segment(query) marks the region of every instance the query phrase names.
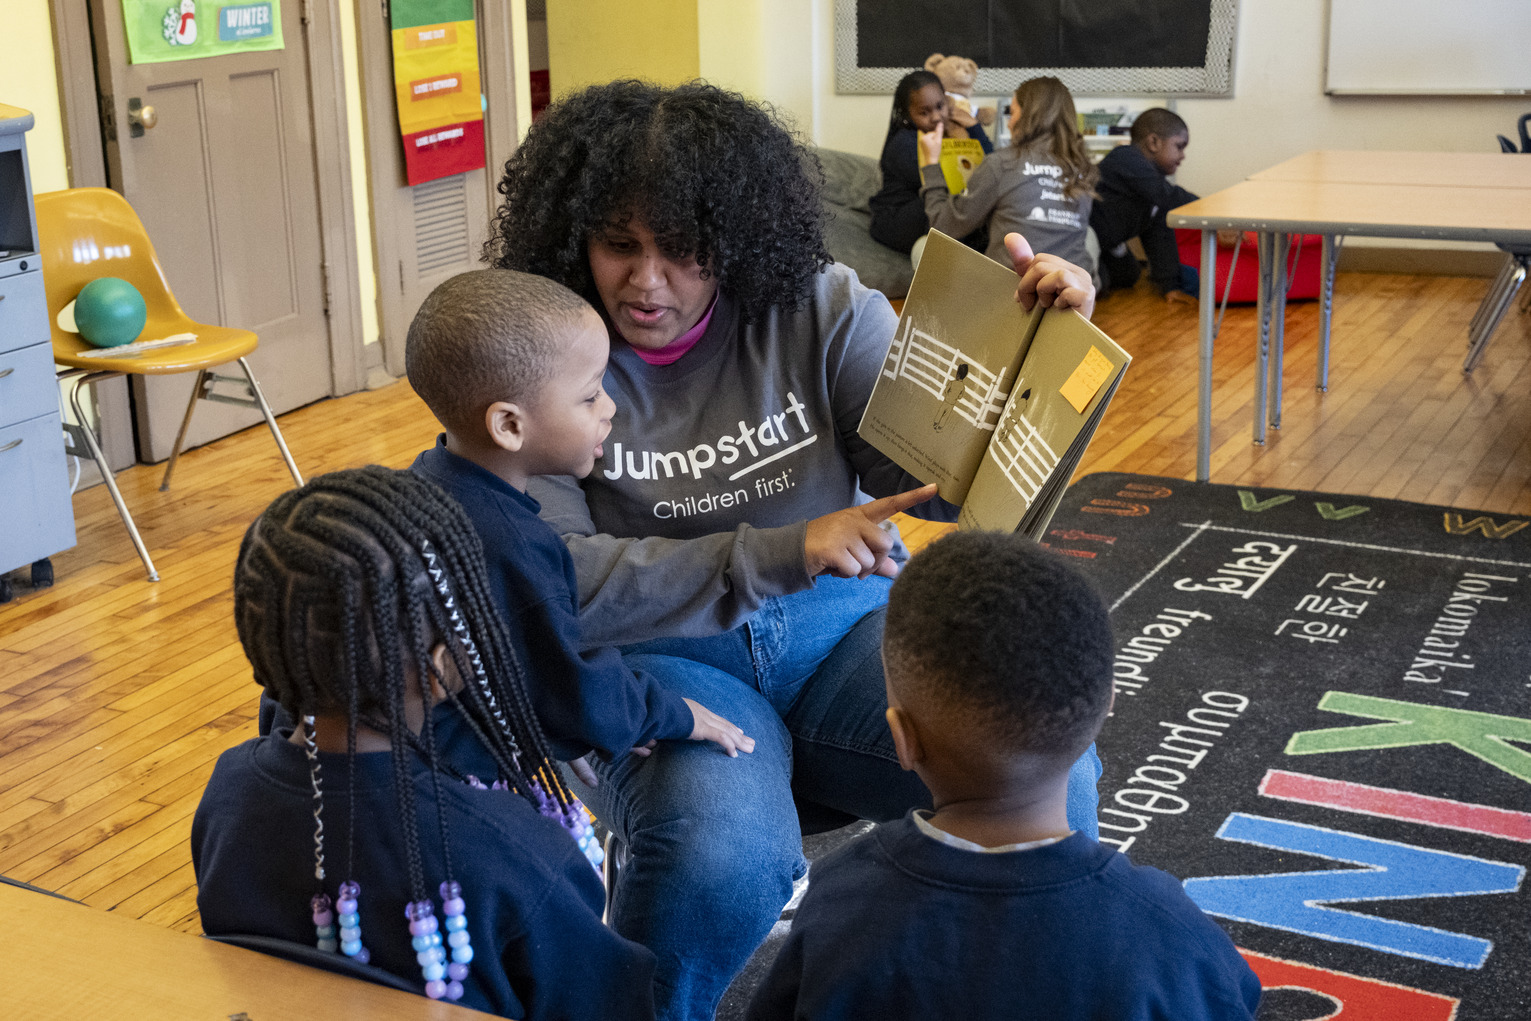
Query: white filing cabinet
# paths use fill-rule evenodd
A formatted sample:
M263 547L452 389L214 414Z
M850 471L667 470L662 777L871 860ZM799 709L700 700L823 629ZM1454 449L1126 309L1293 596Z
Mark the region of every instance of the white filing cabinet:
M29 112L0 103L0 603L12 595L4 573L41 561L76 544L60 417L58 395L24 136L34 123ZM51 568L45 564L33 574L51 580Z

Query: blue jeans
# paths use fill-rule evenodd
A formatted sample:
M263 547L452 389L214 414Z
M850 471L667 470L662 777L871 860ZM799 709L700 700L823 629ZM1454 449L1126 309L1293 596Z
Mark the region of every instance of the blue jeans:
M663 742L648 759L630 755L594 766L602 784L594 790L575 783L576 793L627 846L628 853L611 908L612 926L656 953L655 999L661 1019L711 1019L723 992L769 931L805 870L795 799L873 821L899 819L914 807L930 807L930 794L915 774L900 769L884 717L887 702L879 653L889 581L822 578L812 590L768 601L744 627L705 639L661 639L623 649L625 661L737 724L757 742L754 753L731 759L709 742ZM1101 766L1092 746L1070 773L1068 812L1071 827L1097 837L1096 789Z

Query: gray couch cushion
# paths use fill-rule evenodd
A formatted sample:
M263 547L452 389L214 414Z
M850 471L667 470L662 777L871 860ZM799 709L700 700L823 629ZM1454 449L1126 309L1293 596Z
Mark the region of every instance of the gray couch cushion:
M816 149L825 171L824 201L830 216L825 233L826 246L834 260L855 270L861 282L893 299L907 296L913 272L909 258L875 241L869 233L869 199L881 186L881 175L877 160L862 155L826 149Z
M870 213L869 200L882 187L878 161L863 155L821 148L815 151L824 167L826 177L825 200L831 204Z

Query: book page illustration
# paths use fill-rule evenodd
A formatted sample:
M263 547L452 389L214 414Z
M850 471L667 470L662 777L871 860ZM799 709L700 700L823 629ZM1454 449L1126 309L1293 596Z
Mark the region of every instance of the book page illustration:
M1001 389L1009 366L1001 366L997 372L982 364L977 357L943 341L931 333L917 328L913 316L902 319L881 375L893 380L903 380L929 393L941 403L932 428L941 431L948 414L954 413L979 430L994 430L1009 393Z
M1008 405L970 489L959 522L963 528L1009 531L1023 529L1041 513L1049 514L1090 439L1130 357L1097 328L1071 310L1044 317L1021 369Z
M961 504L1009 398L1011 387L1042 309L1028 314L1014 300L1015 272L933 230L858 430L859 434L917 479L939 484L942 499Z
M1049 442L1037 425L1025 416L1031 392L1028 387L1006 411L1002 423L990 445L989 452L999 469L1026 505L1034 501L1048 478L1060 463L1061 455Z

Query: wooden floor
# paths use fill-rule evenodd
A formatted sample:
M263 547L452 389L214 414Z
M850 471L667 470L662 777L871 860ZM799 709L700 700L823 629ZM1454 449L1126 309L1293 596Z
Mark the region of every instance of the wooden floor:
M157 468L135 467L118 478L164 580L149 584L102 487L75 496L79 544L54 559L59 583L0 607L0 872L120 913L199 932L188 846L190 818L217 754L254 733L256 691L234 635L228 585L239 538L248 523L289 481L266 431L253 429L187 454L177 471L175 491L159 493ZM1285 428L1260 449L1250 443L1254 310L1230 308L1218 345L1212 480L1255 487L1310 489L1438 503L1508 515L1531 515L1531 316L1512 311L1471 379L1461 376L1466 326L1488 284L1485 279L1354 274L1339 277L1330 392L1313 392L1318 313L1314 302L1297 303L1289 309ZM1164 303L1143 290L1103 301L1095 320L1136 358L1081 468L1191 478L1195 460L1196 310ZM404 383L296 410L281 420L289 444L306 475L373 462L403 468L437 431L423 406ZM919 545L945 529L909 522L905 532Z

